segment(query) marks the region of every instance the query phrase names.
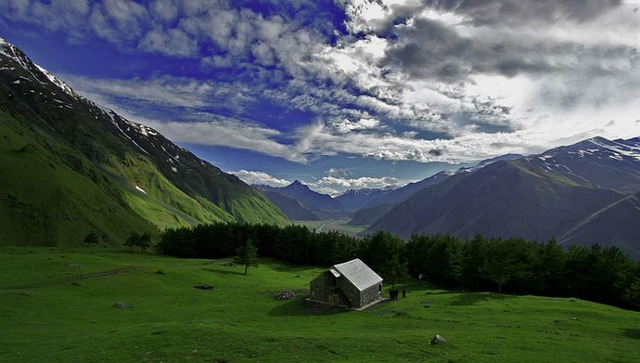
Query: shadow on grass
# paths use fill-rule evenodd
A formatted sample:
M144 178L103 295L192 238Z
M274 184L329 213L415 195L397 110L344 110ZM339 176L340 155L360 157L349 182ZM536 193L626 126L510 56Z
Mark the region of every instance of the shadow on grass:
M468 306L473 305L484 302L504 300L512 299L517 296L503 294L489 293L461 293L458 298L450 303L450 305L459 306Z
M309 266L304 266L284 263L280 261L277 262L272 264L271 267L274 271L280 272L295 273L306 272L309 270Z
M244 271L244 270L241 271L237 270L233 270L229 268L222 269L208 268L204 268L202 269L203 271L212 272L217 274L228 275L240 275L245 276ZM251 274L251 271L249 271L249 274Z
M633 339L640 340L640 329L622 329L623 331L623 335L624 337Z
M336 307L312 302L305 300L307 297L298 297L287 301L283 301L280 305L273 309L267 314L270 316L303 316L326 315L332 315L345 313L350 311L344 308Z
M451 291L444 290L441 290L437 291L426 291L426 295L448 295L461 294L461 292L460 291L450 290Z

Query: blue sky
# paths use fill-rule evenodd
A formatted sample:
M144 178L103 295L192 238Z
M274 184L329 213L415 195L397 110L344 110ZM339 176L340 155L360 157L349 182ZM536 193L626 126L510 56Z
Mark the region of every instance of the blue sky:
M188 0L125 1L47 0L5 0L0 3L0 35L25 51L34 61L70 84L78 92L134 121L151 126L182 146L250 183L264 183L281 186L298 179L320 191L335 194L350 188L399 186L426 177L442 169L452 169L505 153L533 153L593 136L624 138L640 136L640 14L637 1L578 0L478 0L260 0L256 1Z

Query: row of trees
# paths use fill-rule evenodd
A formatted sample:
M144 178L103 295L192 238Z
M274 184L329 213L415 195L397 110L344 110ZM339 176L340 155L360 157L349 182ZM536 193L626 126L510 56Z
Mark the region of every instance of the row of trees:
M223 258L235 255L238 247L245 244L250 239L257 248L261 256L276 258L293 263L315 265L332 265L339 261L344 261L354 258L357 254L360 240L337 232L328 232L316 233L303 226L294 225L283 227L268 225L230 224L216 223L218 224L200 225L190 228L169 229L164 231L158 244L157 248L160 253L182 257L195 258Z
M148 249L152 247L151 236L147 233L140 234L136 232L131 232L126 241L122 244L127 247L132 251L134 247L140 249L140 252L143 252ZM97 245L100 241L100 237L94 231L90 231L83 239L83 243L88 247L92 245ZM102 238L101 237L104 247L109 243L109 239L107 235L103 233Z
M543 243L532 242L521 239L486 238L479 236L463 241L451 236L413 236L407 243L405 248L409 272L448 287L459 287L472 290L495 290L502 292L551 296L573 296L593 301L633 308L640 308L640 265L625 254L618 247L588 246L575 246L565 249L554 240Z
M140 249L140 252L144 252L144 251L152 246L151 238L149 234L147 233L140 234L136 232L131 232L129 236L123 245L129 247L130 251L135 247Z
M448 235L415 235L407 241L383 231L361 239L334 232L317 233L303 226L280 227L268 225L214 224L187 228L165 230L157 247L160 253L183 257L216 258L230 257L238 254L237 249L251 240L262 256L276 258L294 263L328 266L358 257L379 273L389 283L393 284L408 275L435 283L444 287L483 291L490 291L551 296L571 296L626 307L640 308L640 265L615 247L589 246L577 246L566 249L553 240L544 244L518 239L485 238L480 236L464 240Z

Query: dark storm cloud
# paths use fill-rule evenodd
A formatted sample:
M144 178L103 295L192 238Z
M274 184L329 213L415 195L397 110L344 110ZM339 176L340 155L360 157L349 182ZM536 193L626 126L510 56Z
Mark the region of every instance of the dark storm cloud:
M405 24L407 20L426 9L430 9L440 12L450 12L465 17L467 23L477 26L492 26L496 25L521 26L525 24L548 23L555 23L566 20L580 22L588 21L598 17L622 5L622 0L425 0L409 5L393 5L385 8L391 11L391 15L382 19L378 19L373 22L373 31L379 35L387 35L391 32L393 27L399 24Z
M390 65L400 67L412 76L423 79L435 78L452 82L459 81L466 81L467 76L477 73L510 77L520 74L545 74L566 70L580 72L590 76L595 76L615 73L623 69L627 63L632 63L638 60L638 49L629 46L609 44L584 44L569 40L559 40L516 30L504 31L500 29L487 33L479 32L469 37L461 35L453 26L434 19L424 18L415 18L411 24L398 26L393 30L397 37L387 51L385 62ZM628 62L620 64L620 60Z
M527 39L508 39L512 44L495 43L488 39L464 37L451 27L437 20L421 18L414 20L411 26L395 29L400 38L389 50L387 54L387 61L391 64L396 64L407 70L411 75L421 78L436 78L453 81L466 78L470 73L484 73L501 74L507 76L513 76L519 73L532 73L552 71L554 67L541 57L526 58L527 53L531 53L530 48L522 48ZM539 44L540 49L548 46Z
M490 25L497 24L520 25L524 23L546 22L553 23L566 19L580 22L590 20L622 4L621 0L537 0L533 1L513 0L424 0L424 5L440 11L454 12L467 17L476 25Z

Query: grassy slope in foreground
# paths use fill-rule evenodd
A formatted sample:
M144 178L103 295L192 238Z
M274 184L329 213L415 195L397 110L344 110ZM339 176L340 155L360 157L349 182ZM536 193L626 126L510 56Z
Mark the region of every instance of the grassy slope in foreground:
M269 362L296 361L319 362L335 361L526 362L636 361L640 336L640 314L580 300L441 291L422 285L408 285L408 298L392 303L384 303L362 312L333 312L308 305L299 298L288 301L275 301L271 295L284 289L308 289L308 283L321 269L289 266L275 261L267 261L244 277L241 267L225 267L222 260L187 260L97 249L76 251L41 247L0 248L0 328L0 354L4 362L32 362L53 361L76 362L171 362L184 361ZM128 272L92 279L82 279L78 276L129 267ZM434 334L441 334L448 340L447 344L432 346L427 343ZM205 283L216 287L210 291L193 289L193 283ZM132 308L118 309L112 306L116 301L131 304ZM46 282L33 287L21 286L36 282Z

